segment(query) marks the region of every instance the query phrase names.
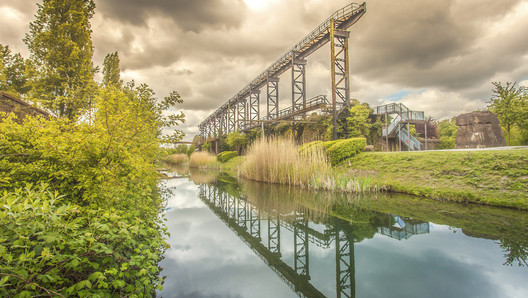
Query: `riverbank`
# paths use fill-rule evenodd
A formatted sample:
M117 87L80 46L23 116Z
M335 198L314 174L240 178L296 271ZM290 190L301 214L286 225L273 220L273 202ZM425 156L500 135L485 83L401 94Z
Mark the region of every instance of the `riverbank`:
M412 194L444 201L469 202L474 203L528 210L528 150L521 149L489 151L437 151L384 153L378 152L364 152L344 162L336 168L340 176L370 176L373 184L380 185L389 191ZM244 157L237 157L221 165L223 169L236 172L238 168L244 161Z
M371 152L363 153L341 164L338 169L342 175L367 175L372 177L374 183L378 183L385 186L389 191L413 194L440 200L464 202L468 202L528 210L528 150L516 150L482 151L445 151L403 152L391 153Z

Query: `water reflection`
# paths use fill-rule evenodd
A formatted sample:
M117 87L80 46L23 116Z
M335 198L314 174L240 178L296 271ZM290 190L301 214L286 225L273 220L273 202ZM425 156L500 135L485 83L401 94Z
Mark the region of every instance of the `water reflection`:
M234 233L228 233L241 240L297 295L309 297L504 297L526 297L528 293L528 271L526 267L528 224L526 213L513 210L467 205L441 203L405 196L379 195L366 198L341 196L327 192L315 193L294 188L241 181L222 173L218 176L205 172L195 172L190 174L199 180L196 197ZM166 258L181 261L171 266L176 270L183 268L196 268L205 263L209 271L213 263L222 263L215 271L229 276L240 269L231 266L234 259L217 241L215 260L210 254L203 263L191 253L196 250L198 241L186 243L178 240L177 250L181 252L176 258L174 252L169 251ZM266 297L263 293L234 290L250 280L250 276L261 273L253 272L238 279L222 279L221 286L230 290L211 287L201 289L201 294L212 291L217 296ZM196 209L198 204L192 202L191 194L184 196L180 187L181 202L194 208L179 212L178 221L184 216L191 218L192 211L204 218L203 212ZM170 238L188 235L205 234L203 229L197 230L191 221L185 221ZM267 279L272 296L287 296ZM187 269L193 281L201 280L196 269ZM215 228L214 237L226 239L228 235ZM194 260L189 266L183 265L184 255ZM254 276L253 283L264 283L264 278ZM167 284L174 283L169 275ZM178 281L178 286L183 287L184 281ZM241 248L236 248L237 254L241 255ZM199 243L211 242L202 238ZM169 297L170 290L161 296ZM212 223L206 229L211 232Z
M324 211L311 209L290 200L285 201L277 197L269 197L265 200L258 200L265 196L252 197L257 201L251 201L246 197L236 194L232 195L217 185L200 185L200 199L254 251L293 290L300 295L308 297L322 297L326 296L310 283L310 270L318 270L310 267L310 247L315 245L320 248L327 249L333 248L335 255L335 280L337 297L355 297L355 281L354 240L365 236L356 233L355 225L340 219L328 216ZM414 219L395 215L377 214L376 229L380 234L400 240L409 238L414 235L429 233L429 223ZM293 266L289 265L281 259L281 227L293 233ZM314 221L320 224L311 226ZM368 222L358 224L370 224Z

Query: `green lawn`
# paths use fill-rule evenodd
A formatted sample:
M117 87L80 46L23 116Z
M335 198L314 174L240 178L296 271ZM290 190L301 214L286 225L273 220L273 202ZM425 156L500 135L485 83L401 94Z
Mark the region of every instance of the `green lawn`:
M522 149L515 150L485 151L453 151L441 152L437 151L415 152L382 153L378 152L363 153L341 164L338 170L344 175L368 175L373 177L374 182L385 186L392 191L415 194L442 200L479 203L497 206L511 207L528 210L528 150Z

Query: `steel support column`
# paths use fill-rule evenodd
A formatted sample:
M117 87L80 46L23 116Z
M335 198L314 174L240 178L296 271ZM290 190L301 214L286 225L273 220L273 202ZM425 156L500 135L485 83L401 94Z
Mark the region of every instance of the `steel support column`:
M342 103L345 109L349 109L350 99L349 76L349 68L348 45L349 31L336 30L335 20L332 19L329 29L331 46L331 68L332 90L333 122L333 140L337 139L337 116L338 118L337 104Z
M237 211L237 222L238 226L245 228L247 227L247 204L246 200L242 199L243 198L238 198Z
M276 254L280 257L281 253L280 248L280 215L277 211L276 219L274 219L271 215L271 213L268 213L268 248L272 254Z
M256 207L255 207L250 204L249 213L249 231L252 237L261 240L261 230L260 215Z
M230 103L228 107L228 132L231 133L237 130L236 123L236 105Z
M304 220L304 215L299 216L294 224L294 264L295 270L299 275L304 277L310 280L309 269L309 239L307 229L308 222Z
M273 119L278 117L279 109L279 78L275 77L270 77L268 73L267 82L267 119Z
M336 275L337 297L349 297L347 298L355 297L355 273L354 250L354 245L352 237L339 230L339 225L336 228Z
M253 88L253 86L250 87L249 104L249 125L253 126L257 124L260 116L260 89Z
M304 59L297 59L298 53L292 51L292 63L291 67L292 71L292 112L294 112L306 108L306 88L305 73L306 65L307 61Z
M246 105L247 103L247 99L243 98L245 99L239 99L238 103L237 104L238 108L237 117L238 117L237 122L238 123L237 125L238 129L245 129L246 125L247 115L247 109Z

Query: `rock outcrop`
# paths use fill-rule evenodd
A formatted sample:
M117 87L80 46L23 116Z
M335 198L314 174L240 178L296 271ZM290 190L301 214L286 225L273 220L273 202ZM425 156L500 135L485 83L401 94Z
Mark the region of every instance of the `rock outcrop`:
M456 139L456 148L477 148L498 147L506 145L503 133L500 126L500 123L495 113L487 111L482 112L475 112L459 115L456 119L456 125L459 127Z

